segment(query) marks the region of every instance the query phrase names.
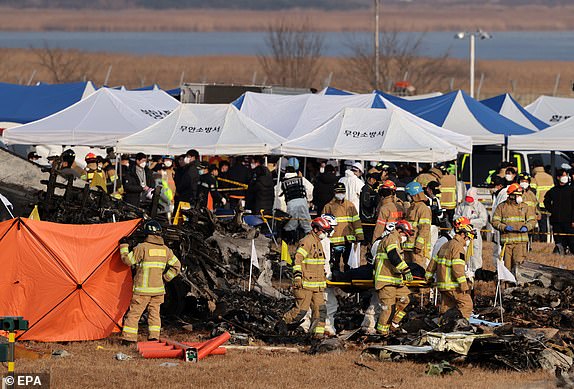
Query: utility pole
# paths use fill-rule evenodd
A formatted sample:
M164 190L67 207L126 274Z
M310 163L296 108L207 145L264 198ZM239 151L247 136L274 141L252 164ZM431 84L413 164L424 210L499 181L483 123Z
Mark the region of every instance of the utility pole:
M375 12L374 45L374 55L375 61L374 65L375 81L375 89L379 89L380 79L380 59L379 38L380 40L379 23L380 0L375 0Z
M470 97L474 98L475 97L474 93L475 85L475 35L471 34L469 38L470 38Z

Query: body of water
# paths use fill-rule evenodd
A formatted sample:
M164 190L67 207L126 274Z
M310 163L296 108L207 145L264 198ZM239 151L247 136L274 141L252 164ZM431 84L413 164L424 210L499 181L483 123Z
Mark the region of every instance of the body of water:
M9 48L23 48L47 46L88 51L128 53L142 55L204 56L211 55L242 55L251 56L265 52L266 48L265 42L266 32L0 32L0 47ZM543 32L528 31L524 32L505 32L493 33L493 38L485 40L477 39L476 46L477 58L488 60L545 60L574 61L574 31L563 31ZM425 56L442 56L447 50L453 58L468 58L468 38L462 40L454 39L455 32L429 32L425 34L418 54ZM372 34L365 32L327 32L321 34L324 39L324 56L348 56L352 54L351 45L368 42ZM422 34L405 32L398 35L400 40L405 41L416 39Z

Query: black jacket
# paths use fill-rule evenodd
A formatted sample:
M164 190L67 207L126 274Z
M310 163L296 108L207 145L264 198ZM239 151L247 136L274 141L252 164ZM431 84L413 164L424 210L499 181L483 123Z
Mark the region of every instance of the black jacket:
M253 174L250 168L241 164L238 164L231 167L228 172L227 177L230 180L238 182L244 184L248 185L253 177ZM246 190L238 190L236 191L229 191L226 193L230 196L246 196ZM231 187L235 187L237 186L231 183Z
M139 178L136 172L136 166L132 163L129 167L121 166L122 170L122 184L124 192L124 201L132 205L139 207L140 205L140 200L143 189ZM151 188L155 187L152 173L146 166L145 170L146 180L146 185Z
M222 196L218 190L218 182L215 176L209 173L200 176L199 181L199 187L198 204L202 207L207 207L208 203L208 194L211 193L212 198L214 207L217 208L221 206Z
M252 180L248 187L246 199L246 209L250 210L255 214L259 214L262 209L265 214L271 214L273 208L274 198L274 182L271 174L266 167L264 174L258 175Z
M377 219L377 208L379 203L380 197L377 192L369 184L365 184L361 189L360 200L360 217L362 222L367 223L376 223Z
M573 212L574 188L569 184L561 186L558 183L545 194L544 205L547 211L551 212L550 221L552 223L571 223L574 221Z
M339 178L333 173L320 173L317 177L313 192L313 203L317 209L317 213L321 214L324 207L334 196L334 188Z
M189 202L190 204L194 204L198 197L199 174L198 167L198 161L192 161L190 164L176 169L174 179L176 186L176 191L179 201Z

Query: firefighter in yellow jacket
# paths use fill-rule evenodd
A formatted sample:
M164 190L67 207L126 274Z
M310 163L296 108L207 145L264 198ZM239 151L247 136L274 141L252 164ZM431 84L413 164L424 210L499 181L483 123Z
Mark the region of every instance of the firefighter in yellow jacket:
M414 233L403 246L405 253L405 258L407 262L414 262L424 269L429 261L431 252L431 225L432 215L430 207L427 204L428 199L425 195L421 184L414 181L406 185L405 190L407 194L411 199L411 204L406 215L406 220L413 226Z
M453 164L452 172L442 166L443 175L440 180L440 194L437 195L440 199L441 206L445 209L448 217L449 223L453 218L455 209L457 205L457 195L456 191L457 187L457 181L454 172L455 169Z
M169 282L179 274L181 269L180 261L164 243L163 238L159 235L161 231L161 226L157 221L151 220L144 225L144 230L147 236L144 242L137 246L130 252L128 244L120 242L120 252L122 261L127 265L136 267L136 273L134 277L133 294L129 310L125 319L122 334L123 342L137 342L138 323L141 316L147 307L148 312L149 340L159 339L161 327L160 306L163 302L165 292L164 281Z
M385 180L379 188L379 194L381 197L377 220L373 235L373 242L381 236L385 230L387 223L393 223L398 221L404 219L404 211L402 204L398 204L395 194L397 188L394 182L390 180Z
M283 320L277 325L280 332L285 325L291 325L291 327L296 327L301 323L310 307L312 308L313 312L319 312L318 321L314 329L314 337L321 338L324 336L325 328L325 322L327 313L323 291L326 287L325 262L325 254L321 240L327 237L327 234L332 231L331 224L325 218L319 217L312 220L311 225L312 230L299 242L299 246L296 252L293 268L293 292L296 299L296 303L295 307L285 314Z
M536 215L533 209L523 202L523 189L519 184L515 183L510 185L507 189L508 198L495 209L491 225L501 233L501 243L504 248L504 258L505 266L515 273L515 266L523 262L526 256L528 237L528 232L533 230L536 225Z
M352 246L355 243L363 242L364 238L362 224L357 210L353 203L345 199L346 189L344 183L337 183L334 190L335 194L332 200L324 206L323 213L335 216L337 223L334 232L330 238L331 242L331 264L333 270L340 270L340 259L343 258L345 272L350 269L348 262Z
M410 301L409 297L410 291L403 283L403 278L408 281L413 281L412 273L403 258L403 253L401 246L413 232L411 225L406 221L403 220L396 223L388 223L384 234L378 247L375 259L374 272L374 279L375 285L381 306L381 311L376 328L377 333L381 335L388 335L391 327L398 328L400 322L405 315L404 309L407 307Z
M443 176L443 172L437 167L432 167L428 172L422 173L417 176L414 181L420 183L424 189L425 188L426 188L431 181L435 181L439 183L440 184Z
M464 319L469 320L473 309L473 303L469 291L469 287L465 273L465 253L472 240L476 235L476 231L468 224L460 224L455 230L455 236L441 247L437 254L433 257L426 270L425 277L429 281L433 279L436 273L436 284L441 296L441 301L439 309L441 315L445 313L452 308L458 309Z

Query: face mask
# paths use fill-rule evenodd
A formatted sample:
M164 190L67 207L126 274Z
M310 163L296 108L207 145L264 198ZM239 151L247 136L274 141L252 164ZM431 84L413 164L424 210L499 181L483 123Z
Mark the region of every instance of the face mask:
M253 163L249 166L251 166L251 169L254 169L258 166L257 165Z
M401 243L405 243L407 240L407 236L401 235Z
M138 166L143 169L144 168L146 167L146 163L145 161L140 163L139 162Z
M320 167L319 171L321 172L319 173L324 173L325 172L325 168L324 167Z
M517 204L521 204L523 201L523 200L522 196L517 196L516 198L516 202Z
M528 188L530 184L527 182L521 182L520 185L523 189L527 189Z
M345 194L340 193L336 193L338 194L335 194L335 198L340 201L344 200L345 196Z
M560 182L565 184L569 182L569 177L567 176L561 176L560 178Z
M319 239L321 239L321 240L326 238L327 236L324 232L320 232L318 235Z
M474 202L474 198L469 196L466 196L465 199L466 202L470 204L472 204Z
M172 161L170 160L166 160L165 162L164 160L164 165L169 168L170 167L172 166Z
M187 164L189 164L191 162L191 158L186 156L184 159L184 163Z
M512 181L514 180L514 176L510 174L506 174L505 177L506 180L508 181Z

